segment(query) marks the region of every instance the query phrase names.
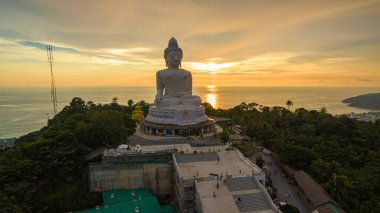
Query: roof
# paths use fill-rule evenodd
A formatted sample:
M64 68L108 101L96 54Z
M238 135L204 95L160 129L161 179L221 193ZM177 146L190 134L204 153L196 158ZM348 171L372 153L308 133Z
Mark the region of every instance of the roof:
M227 187L230 192L235 191L248 190L255 189L259 188L257 183L254 181L252 177L236 177L238 178L234 178L228 179L227 183Z
M180 175L186 180L195 178L193 177L202 178L209 177L211 173L215 174L219 174L223 173L224 177L227 173L230 175L241 176L252 175L252 171L255 174L259 174L263 172L257 165L251 164L247 162L240 156L238 151L232 150L228 151L224 151L222 148L220 152L214 152L212 148L210 153L208 152L209 148L192 147L199 153L197 154L175 154L175 161L178 166ZM203 150L203 154L199 154L201 149ZM219 155L219 161L217 160Z
M276 162L281 168L285 170L285 172L289 175L294 176L295 174L298 170L287 164L279 160L278 155L276 153L272 152L271 153L272 156Z
M232 140L242 140L246 139L242 136L237 134L233 135L231 135L230 138Z
M161 206L161 213L175 213L180 212L174 207L176 206L170 205L165 205Z
M178 163L185 163L193 162L212 161L216 161L218 158L218 154L215 152L205 152L203 153L195 154L191 153L175 154L176 159Z
M336 203L322 186L317 183L311 176L302 170L301 170L299 171L298 171L294 174L294 178L297 183L299 186L304 192L310 201L313 206L318 208L323 207L320 205L322 205L330 203L334 205L335 206L339 207L340 206ZM336 213L338 212L330 211L325 211L323 210L327 208L321 208L321 211L317 210L321 213L327 213L332 212ZM343 212L343 210L339 211L339 212Z
M142 188L136 189L130 189L110 190L102 192L103 198L103 205L91 209L87 209L82 211L78 211L76 212L95 213L135 213L137 206L140 213L178 213L177 209L171 205L160 206L157 197L153 196L148 189Z
M152 195L148 189L143 188L140 188L136 189L125 189L102 191L103 201L104 205L108 205L123 202L135 200L137 200L141 197L142 198L148 197Z
M216 212L221 213L239 213L244 212L267 213L275 213L277 209L268 195L266 195L265 189L256 181L254 177L242 177L240 178L231 178L227 180L227 185L226 185L219 181L219 188L216 187L217 183L217 180L206 180L200 181L196 180L196 190L201 203L202 212L207 213L212 213ZM240 205L234 201L240 197L242 204ZM246 181L237 187L235 186L242 180ZM215 192L216 197L213 197L213 192ZM254 183L255 187L252 187L252 183Z
M296 175L295 174L298 170L295 169L287 164L281 162L277 162L280 166L281 167L286 171L286 173L292 176Z
M126 144L122 144L117 147L123 149L129 148L128 147L128 145Z
M313 213L344 213L344 212L341 208L337 206L332 203L328 202L328 203L322 205L317 208Z
M160 213L161 211L157 198L153 196L149 196L144 198L140 200L118 203L110 205L107 205L99 207L98 208L88 209L84 211L79 211L77 212L94 213L135 213L136 211L135 210L137 206L138 208L140 213Z

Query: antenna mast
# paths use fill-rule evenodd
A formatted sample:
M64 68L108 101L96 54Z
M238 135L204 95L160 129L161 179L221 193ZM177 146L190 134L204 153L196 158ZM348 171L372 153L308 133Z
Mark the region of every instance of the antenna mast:
M50 89L51 96L51 100L53 104L53 118L56 115L57 111L57 98L56 93L55 80L53 70L53 60L52 47L51 45L47 45L47 55L50 69L51 75L51 91Z

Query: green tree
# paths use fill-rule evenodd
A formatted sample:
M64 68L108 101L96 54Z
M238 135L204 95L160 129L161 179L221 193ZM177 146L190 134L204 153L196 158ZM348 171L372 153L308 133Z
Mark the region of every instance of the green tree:
M300 213L300 212L297 207L294 206L290 204L284 204L286 205L282 205L281 204L280 209L283 213Z
M133 100L131 99L129 99L127 103L129 108L132 108L133 104Z
M228 129L224 128L223 127L223 132L222 132L220 137L222 142L225 143L229 142L231 133L230 133Z
M289 111L290 109L290 107L293 106L293 102L291 100L287 100L286 104L288 108Z
M264 158L263 160L260 156L258 157L257 157L256 161L256 165L260 167L261 168L263 168L265 162Z
M99 144L120 144L122 140L123 140L127 137L126 131L126 127L123 118L123 113L115 110L111 110L109 111L105 111L95 112L90 118L90 122L91 130L90 128L91 139L95 142Z

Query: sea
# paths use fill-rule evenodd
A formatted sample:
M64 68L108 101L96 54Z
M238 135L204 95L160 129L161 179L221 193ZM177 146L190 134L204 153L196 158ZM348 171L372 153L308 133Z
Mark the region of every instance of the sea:
M218 87L214 88L194 87L193 94L201 97L203 102L207 101L216 108L228 109L237 105L243 102L249 103L254 102L261 105L268 106L279 106L286 107L287 100L291 100L293 103L289 110L294 110L302 107L311 110L319 110L323 107L327 109L327 112L335 115L346 114L353 112L358 113L372 111L348 106L341 101L347 98L368 93L380 93L380 87ZM33 131L36 131L47 125L47 120L53 116L53 106L51 101L50 88L46 87L0 87L0 138L9 138L21 136ZM90 101L103 104L111 103L112 98L117 97L120 104L126 104L131 99L135 102L142 100L149 103L153 102L155 95L155 87L57 87L57 93L58 111L62 110L64 106L68 105L73 97L79 97L86 101Z

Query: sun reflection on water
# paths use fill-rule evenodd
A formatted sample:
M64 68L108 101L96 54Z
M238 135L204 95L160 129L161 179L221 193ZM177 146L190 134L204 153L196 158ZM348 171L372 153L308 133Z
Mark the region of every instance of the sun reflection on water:
M215 93L209 93L206 95L206 99L208 103L210 103L215 109L217 106L217 98Z

